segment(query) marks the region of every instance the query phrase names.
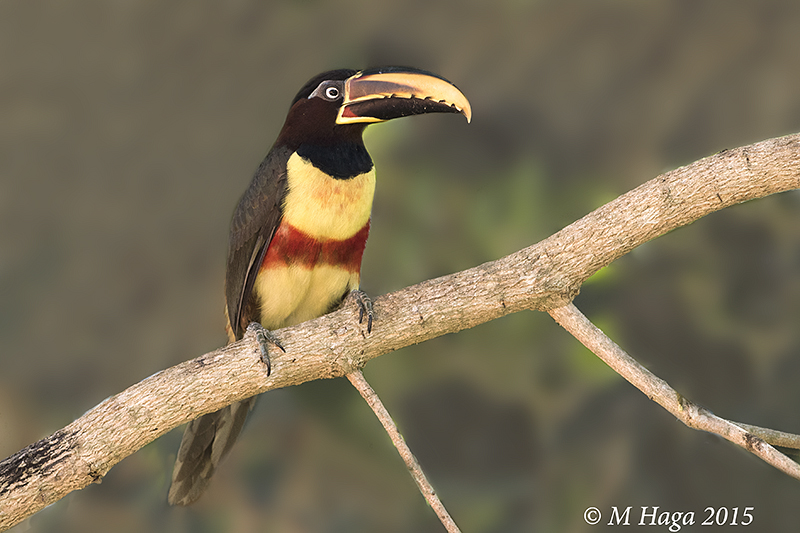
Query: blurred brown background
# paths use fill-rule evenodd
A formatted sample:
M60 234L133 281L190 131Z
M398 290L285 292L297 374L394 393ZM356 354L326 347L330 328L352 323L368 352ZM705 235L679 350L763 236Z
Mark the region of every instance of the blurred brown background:
M380 176L372 230L362 273L364 288L374 296L505 255L539 240L658 173L724 149L800 130L800 3L788 1L406 1L398 3L297 1L163 2L142 0L53 2L9 0L0 3L0 458L65 425L108 396L168 366L212 350L223 343L222 285L228 223L233 207L281 126L290 100L306 79L325 69L399 63L429 69L454 81L474 104L473 124L448 116L428 116L371 127L366 138ZM704 516L705 506L752 507L758 531L796 529L800 484L717 437L689 430L605 367L544 315L529 311L383 357L367 365L366 375L381 394L456 520L466 532L588 531L583 509L647 505ZM591 279L577 300L578 306L633 355L687 396L728 418L800 433L800 195L789 193L726 210L643 246ZM164 500L181 430L175 430L117 465L100 484L72 494L15 529L42 532L442 532L370 411L343 379L268 393L260 402L243 437L199 504L189 509L169 509Z

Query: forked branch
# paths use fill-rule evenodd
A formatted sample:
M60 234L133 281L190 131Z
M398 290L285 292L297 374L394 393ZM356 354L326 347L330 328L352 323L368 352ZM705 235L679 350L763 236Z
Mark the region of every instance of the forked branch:
M201 415L262 392L314 380L342 376L360 368L371 359L409 345L468 328L522 309L556 311L570 303L588 277L635 247L719 209L775 193L800 188L800 135L796 134L722 152L675 170L665 173L610 202L543 241L498 260L385 295L374 302L375 328L368 336L358 324L354 305L314 320L276 332L287 352L275 354L271 376L267 375L252 337L157 373L106 400L63 429L0 462L0 530L5 529L69 493L101 479L113 465L166 432ZM722 435L743 442L756 432L722 424L718 428ZM762 454L764 435L746 448Z

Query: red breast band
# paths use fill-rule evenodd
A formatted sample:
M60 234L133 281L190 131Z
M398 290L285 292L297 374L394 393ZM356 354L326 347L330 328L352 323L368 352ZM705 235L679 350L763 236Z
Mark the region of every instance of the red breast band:
M351 272L359 272L363 254L369 232L369 222L353 236L344 240L320 240L301 231L287 223L282 222L275 233L260 267L261 270L275 267L292 265L305 267L310 269L317 265L325 265L336 266Z

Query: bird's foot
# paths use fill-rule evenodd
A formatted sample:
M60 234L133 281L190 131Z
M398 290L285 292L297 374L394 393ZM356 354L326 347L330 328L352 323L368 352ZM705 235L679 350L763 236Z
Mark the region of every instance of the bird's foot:
M267 367L267 375L270 375L271 371L271 363L268 350L268 342L278 347L284 354L286 351L276 336L270 331L264 328L260 323L253 322L248 325L247 331L254 334L259 345L261 353L261 360Z
M371 333L374 315L373 310L373 304L371 298L363 291L359 289L356 289L351 291L350 295L356 302L359 308L359 324L363 323L363 320L366 315L367 321L367 333Z

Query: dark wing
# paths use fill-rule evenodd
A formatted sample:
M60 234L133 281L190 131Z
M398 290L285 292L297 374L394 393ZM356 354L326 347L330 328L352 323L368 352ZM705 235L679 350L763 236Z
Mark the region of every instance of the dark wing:
M273 147L257 170L250 185L240 200L232 218L226 274L225 290L228 318L236 339L240 339L249 323L257 319L249 310L255 308L249 301L259 267L275 231L280 223L283 203L287 187L287 178L286 174L287 162L291 153L289 149L282 147Z
M235 210L231 226L225 290L230 325L237 339L241 338L248 323L256 319L254 303L249 301L255 279L262 260L281 218L281 208L286 192L286 164L290 154L288 149L273 148L259 167ZM189 505L201 495L218 465L227 454L240 432L256 398L252 397L196 419L188 424L176 459L168 501L174 505Z

